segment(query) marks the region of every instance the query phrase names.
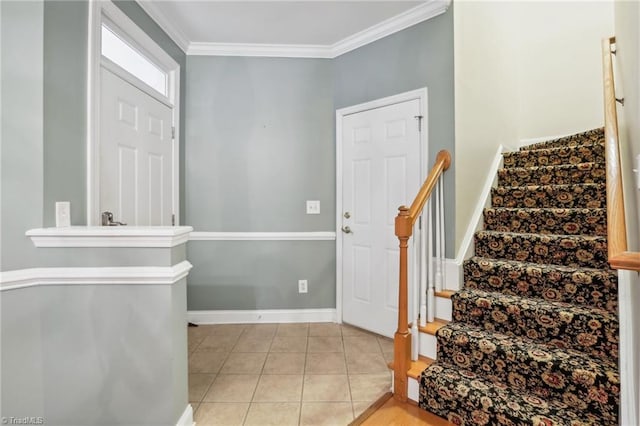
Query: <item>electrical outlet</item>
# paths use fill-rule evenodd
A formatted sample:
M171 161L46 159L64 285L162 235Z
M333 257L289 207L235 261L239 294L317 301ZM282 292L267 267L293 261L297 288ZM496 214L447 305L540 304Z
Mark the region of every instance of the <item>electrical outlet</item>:
M306 280L299 280L298 283L298 289L299 293L307 293L308 291L308 281Z

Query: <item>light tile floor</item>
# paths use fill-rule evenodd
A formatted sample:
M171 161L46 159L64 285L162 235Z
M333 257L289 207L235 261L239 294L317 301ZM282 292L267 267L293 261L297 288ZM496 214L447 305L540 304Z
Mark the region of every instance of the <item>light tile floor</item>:
M204 325L189 328L189 400L194 410L196 425L330 425L341 426L349 423L391 387L391 373L385 364L393 358L393 343L391 339L379 336L351 326L328 323L296 323L292 324L248 324Z

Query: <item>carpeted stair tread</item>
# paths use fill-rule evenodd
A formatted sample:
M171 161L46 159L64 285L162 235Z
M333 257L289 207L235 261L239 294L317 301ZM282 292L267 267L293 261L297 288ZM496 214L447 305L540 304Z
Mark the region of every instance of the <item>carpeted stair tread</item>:
M465 261L463 266L464 272L465 287L491 292L500 292L504 294L536 298L554 302L564 302L606 310L614 314L618 313L618 298L617 275L616 271L608 269L598 269L579 267L570 267L483 258L475 256Z
M561 348L570 348L603 359L618 359L618 323L617 316L604 310L579 306L560 302L550 302L544 300L464 288L452 296L452 317L454 321L482 327L488 330L516 336L521 336Z
M484 212L484 224L486 230L506 232L575 235L594 235L607 236L606 221L606 209L582 209L574 208L570 209L550 208L486 208Z
M533 150L526 150L503 153L503 163L505 168L516 167L525 167L548 166L566 164L575 164L593 162L605 162L605 155L604 140L599 141L577 146L565 146L545 148Z
M555 147L564 146L577 146L599 141L604 138L604 128L602 127L575 134L528 145L520 148L521 151L528 150L535 150Z
M501 382L493 382L471 371L455 368L441 361L437 361L424 371L420 378L419 406L444 418L454 424L467 426L476 425L545 426L601 426L607 424L605 420L596 415L579 410L580 401L569 394L565 401L557 399L544 399L528 393L514 391Z
M569 266L599 268L608 268L607 257L607 238L598 236L547 235L528 233L512 233L493 231L480 231L475 234L475 254L480 257L521 261L526 262Z
M503 154L503 168L497 172L498 184L491 192L491 206L483 211L484 229L475 233L475 256L464 261L464 288L451 296L452 321L437 331L437 360L420 374L419 406L459 425L613 425L618 423L620 392L618 360L619 333L617 273L609 268L607 257L606 181L604 131L599 128L577 134L529 145L516 152Z
M606 208L606 187L604 183L587 183L576 185L558 185L554 184L548 185L504 186L492 188L491 202L493 207L523 208Z
M459 323L451 323L437 332L439 359L447 359L449 363L461 369L485 372L485 377L494 382L498 381L507 384L514 390L524 392L528 391L540 397L562 398L564 394L569 393L581 400L585 404L580 408L598 415L614 424L617 422L617 413L611 413L611 407L619 404L619 392L620 380L616 363L592 357L574 350L557 348L528 339L485 330L481 328Z
M568 164L553 166L523 167L503 168L498 171L498 186L523 186L532 185L563 184L600 183L604 183L606 178L605 164L600 162L586 162L588 163Z

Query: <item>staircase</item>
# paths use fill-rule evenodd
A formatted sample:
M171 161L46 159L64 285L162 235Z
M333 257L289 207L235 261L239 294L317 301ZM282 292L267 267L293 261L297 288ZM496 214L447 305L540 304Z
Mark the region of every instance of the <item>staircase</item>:
M452 296L452 322L437 330L437 360L420 374L419 406L456 424L473 425L618 425L619 401L617 287L617 275L607 264L605 167L603 129L597 129L575 135L532 145L504 154L504 168L498 172L498 187L492 191L492 207L484 211L485 229L475 234L475 256L464 262L464 288Z

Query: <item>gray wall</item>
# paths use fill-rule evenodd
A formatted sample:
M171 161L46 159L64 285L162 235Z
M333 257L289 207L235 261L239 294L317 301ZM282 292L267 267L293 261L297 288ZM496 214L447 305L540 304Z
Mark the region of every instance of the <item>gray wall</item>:
M335 241L196 241L189 243L188 254L189 260L194 266L189 276L188 293L188 310L274 309L334 308L336 299L335 278ZM308 294L298 294L298 279L308 279Z
M1 134L2 152L1 237L0 270L10 270L31 267L49 263L45 253L38 251L24 234L29 229L55 225L55 201L70 201L72 225L86 225L86 128L87 34L88 2L83 1L40 1L24 2L2 1L2 125ZM186 87L186 56L133 0L116 2L120 8L181 65L182 105L185 105ZM185 109L181 110L181 182L184 187Z
M431 159L441 149L453 150L453 24L451 10L445 14L331 60L188 56L187 102L186 203L186 222L198 231L331 231L335 229L335 109L427 86L429 90L429 138ZM335 242L244 241L240 242L199 241L188 244L188 258L194 265L188 284L188 306L190 310L232 309L335 308ZM453 174L451 170L446 180L446 209L453 210ZM305 200L321 200L321 215L305 215ZM447 224L447 255L453 254L453 221ZM297 294L297 279L309 279L309 294Z
M1 330L2 380L1 417L42 416L46 425L175 425L188 403L187 375L186 284L184 279L174 285L62 285L34 287L3 291L0 298L2 314Z
M343 55L334 60L334 96L336 109L419 88L428 87L429 158L431 163L439 150L446 149L451 153L453 159L451 168L445 174L445 212L450 212L445 221L446 256L450 258L455 256L454 238L455 224L453 218L455 206L454 179L455 172L454 131L454 71L453 48L453 5L446 13Z
M186 283L184 279L173 286L59 286L3 291L0 300L2 345L1 416L44 416L48 425L85 424L126 424L175 425L187 404ZM163 250L151 249L147 254L139 250L36 249L24 231L54 224L54 200L72 201L73 224L85 224L86 75L87 1L50 2L34 1L0 1L1 82L1 192L0 267L2 271L44 266L110 266L122 262L121 266L171 264L184 258L185 247ZM161 45L168 46L167 37L161 37L135 3L120 4ZM168 48L176 56L175 46Z
M44 197L44 226L55 226L55 201L70 201L72 225L83 225L87 223L86 212L86 139L87 119L86 108L88 16L89 9L87 0L46 1L44 7ZM181 65L181 105L185 105L186 55L133 0L115 1L117 6L161 47ZM180 131L181 171L180 181L184 183L184 124ZM185 122L184 107L181 112L181 123ZM182 200L181 205L182 215L184 210Z
M82 225L87 223L86 214L86 171L87 87L87 35L88 3L84 1L44 1L44 180L44 226L55 226L55 201L70 201L72 224Z
M0 269L5 270L33 267L36 262L36 251L31 242L24 235L25 230L42 226L43 159L43 1L24 2L2 1L0 5L1 69L1 122L0 139L1 149L0 180L1 190Z
M187 109L186 210L186 222L197 231L327 231L334 229L335 193L335 154L333 128L331 61L321 59L294 59L190 56L188 60ZM321 215L305 215L305 200L321 200Z
M188 56L187 105L186 222L197 231L330 231L334 229L335 193L335 150L334 145L331 61L321 59L296 59ZM200 242L189 242L188 257L194 266L188 285L188 305L190 310L225 309L314 308L335 306L335 255L333 242ZM305 200L321 200L321 215L306 215ZM309 279L309 294L297 294L298 279Z

